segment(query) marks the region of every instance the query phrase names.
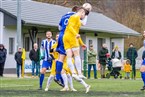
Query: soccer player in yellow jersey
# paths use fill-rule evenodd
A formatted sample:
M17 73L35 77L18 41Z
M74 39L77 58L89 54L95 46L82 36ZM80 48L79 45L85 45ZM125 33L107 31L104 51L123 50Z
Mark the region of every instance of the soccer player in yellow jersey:
M86 84L84 80L79 77L75 72L75 67L76 67L78 73L78 75L80 71L81 73L81 61L79 51L79 41L81 41L82 42L81 45L82 47L86 47L83 42L82 41L80 37L79 30L81 26L81 22L80 20L85 18L85 16L87 12L87 10L82 7L81 6L77 13L71 16L68 21L68 24L65 31L63 39L64 45L65 51L66 49L67 61L68 67L69 67L72 73L72 77L82 84L86 89L86 93L88 93L90 88L90 85ZM72 56L74 56L75 64L75 66L73 64L72 60ZM79 66L79 70L78 68Z
M53 60L51 70L50 76L48 77L47 84L45 90L46 91L48 91L50 85L56 74L56 62L58 58L58 54L59 56L58 52L55 51L55 48L56 50L59 35L58 33L56 36L56 42L52 47L51 49L53 50L53 56L55 60ZM76 91L78 90L74 89L72 80L72 76L69 74L71 73L66 63L66 59L64 62L62 73L61 76L62 74L62 78L64 82L64 88L60 91L68 91L69 90L68 86L68 82L69 82L71 91Z

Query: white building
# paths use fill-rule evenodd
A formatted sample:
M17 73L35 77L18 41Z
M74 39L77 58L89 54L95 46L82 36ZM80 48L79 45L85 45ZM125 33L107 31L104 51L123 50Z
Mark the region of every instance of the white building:
M22 44L25 49L26 49L27 53L28 55L28 53L31 48L32 43L30 39L30 36L28 32L33 28L37 28L38 29L38 33L36 39L36 40L40 46L40 44L41 40L45 38L45 30L49 30L55 33L58 32L58 24L61 17L63 15L72 10L69 8L64 7L56 5L48 4L39 2L31 1L21 1L22 11L21 9L22 23ZM110 53L115 45L118 45L123 56L124 54L124 37L131 35L139 35L139 33L115 21L107 17L100 13L92 12L91 12L88 17L88 21L86 26L82 27L80 31L83 40L89 48L89 44L94 44L95 50L98 52L100 50L102 43L107 43L109 51ZM3 43L7 49L8 52L5 67L5 71L8 69L15 69L16 66L14 58L14 55L16 51L16 40L17 42L16 35L16 30L17 10L17 2L15 1L1 1L0 12L0 43ZM82 56L83 58L83 54L81 51Z

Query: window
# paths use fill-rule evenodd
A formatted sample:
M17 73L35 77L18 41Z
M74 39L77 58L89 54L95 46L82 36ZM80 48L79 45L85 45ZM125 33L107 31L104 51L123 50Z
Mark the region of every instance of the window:
M101 50L103 44L107 42L106 41L104 38L98 38L98 53L99 55L99 51Z
M113 42L111 42L111 50L113 50L115 45L115 43Z
M37 43L39 48L40 48L42 39L41 38L37 38Z
M14 42L14 38L9 38L9 54L13 54L14 52L14 45L15 47Z
M25 37L25 50L28 51L30 50L30 38L29 37Z

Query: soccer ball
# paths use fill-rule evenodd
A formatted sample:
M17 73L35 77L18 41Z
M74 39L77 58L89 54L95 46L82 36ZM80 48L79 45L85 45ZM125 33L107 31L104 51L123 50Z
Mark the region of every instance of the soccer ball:
M82 7L83 7L89 11L93 10L92 9L92 5L89 3L84 3Z

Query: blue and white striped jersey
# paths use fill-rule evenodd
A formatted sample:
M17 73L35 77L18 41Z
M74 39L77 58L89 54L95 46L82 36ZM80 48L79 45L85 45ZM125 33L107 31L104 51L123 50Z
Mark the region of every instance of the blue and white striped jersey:
M50 56L50 50L52 46L56 41L52 39L51 41L48 41L48 39L44 39L43 41L42 39L41 46L41 56L45 57L44 58L43 60L47 61Z

